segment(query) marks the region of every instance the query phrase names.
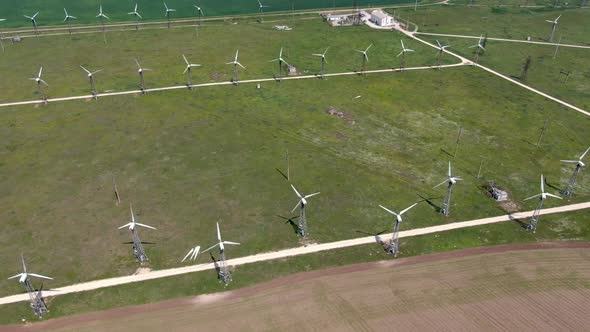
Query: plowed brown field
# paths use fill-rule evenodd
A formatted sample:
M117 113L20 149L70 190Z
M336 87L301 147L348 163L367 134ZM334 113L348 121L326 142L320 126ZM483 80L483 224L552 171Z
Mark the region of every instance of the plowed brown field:
M236 291L200 296L57 319L28 326L21 330L82 331L322 331L457 330L584 330L590 326L590 250L587 244L566 244L506 246L466 250L379 263L363 264L299 274Z

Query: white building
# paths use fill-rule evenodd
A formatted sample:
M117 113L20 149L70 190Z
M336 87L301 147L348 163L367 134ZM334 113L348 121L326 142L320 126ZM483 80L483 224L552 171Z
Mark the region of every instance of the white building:
M374 10L371 14L371 18L370 20L374 23L380 26L388 26L393 24L393 17L387 14L380 10Z

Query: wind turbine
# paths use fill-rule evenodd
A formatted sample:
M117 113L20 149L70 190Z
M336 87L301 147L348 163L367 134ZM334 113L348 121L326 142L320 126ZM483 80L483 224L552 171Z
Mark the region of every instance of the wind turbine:
M168 7L164 1L165 13L166 18L167 16L168 28L170 28L170 13L177 11L174 9L168 8Z
M441 209L441 213L445 215L446 216L448 216L450 211L450 204L452 191L452 187L458 182L456 181L464 180L460 177L452 175L451 163L449 160L448 173L448 178L444 181L434 187L433 188L433 189L438 187L446 183L448 183L447 191L442 204Z
M193 5L196 10L197 19L196 24L197 25L201 25L201 17L205 15L204 14L200 6L194 5Z
M3 35L1 31L0 32L0 48L1 46L3 53L5 49L4 48L2 38L3 40ZM0 22L2 22L6 20L7 19L0 19Z
M105 28L104 19L110 20L110 18L106 15L103 13L103 9L102 5L103 4L99 5L99 12L96 18L99 18L101 22L102 32L103 30L103 36L105 32ZM105 43L106 41L106 36L105 38Z
M246 69L238 60L239 50L236 50L235 58L234 61L232 61L225 64L230 64L234 66L234 74L232 82L236 85L238 84L238 66L243 67L241 68Z
M53 280L53 278L33 273L27 272L24 256L21 253L22 271L22 272L16 275L9 277L8 280L16 278L18 278L19 283L29 284L30 285L29 277L34 277L49 280Z
M414 203L414 204L398 213L395 212L381 205L378 205L383 209L396 217L396 222L395 222L392 236L388 252L396 257L399 251L398 241L399 237L399 229L400 225L403 220L402 215L411 209L419 203Z
M413 49L405 48L405 46L403 42L403 40L400 40L402 48L402 51L396 56L399 57L401 56L400 61L400 69L403 69L405 66L405 57L407 52L414 52L414 50Z
M46 102L47 99L43 88L42 85L43 84L47 86L49 86L41 77L43 69L43 67L40 67L37 77L31 78L28 79L36 82L37 84L38 90L42 100Z
M99 72L103 70L101 69L97 70L93 72L92 72L86 68L81 65L79 66L86 72L90 82L91 92L91 93L96 100L97 98L97 91L95 87L94 77L93 76L94 74Z
M219 269L218 275L220 280L226 285L232 280L228 267L226 263L225 249L225 245L240 245L240 243L228 241L222 241L219 225L217 222L217 235L218 243L201 252L204 253L219 246L220 252L220 259L221 265Z
M139 23L142 18L142 17L138 12L138 4L136 3L133 11L128 13L128 15L134 15L136 18L136 31L138 31L139 27Z
M283 63L289 66L289 64L284 60L282 56L283 54L283 48L281 47L279 55L279 57L275 59L271 60L271 62L278 62L279 70L278 82L281 82L282 78L282 71Z
M198 64L191 64L183 54L182 56L186 64L186 67L183 73L183 74L188 73L188 85L187 85L189 89L192 89L192 84L193 86L192 79L192 73L191 68L194 67L199 67L202 65Z
M144 77L143 75L144 71L150 71L153 69L146 68L142 68L138 60L136 59L134 59L136 63L138 68L138 72L140 79L140 85L142 93L146 94L145 93L145 89L146 91Z
M67 22L68 26L69 35L70 33L71 35L71 20L73 19L77 19L77 17L69 15L66 9L67 8L64 8L65 18L64 17L64 22Z
M32 24L34 29L35 35L38 35L37 25L36 18L39 13L40 12L36 12L33 16L29 16L25 15L23 16L31 20Z
M476 48L476 53L475 63L478 63L479 55L480 57L480 53L483 49L484 53L486 51L483 45L482 46L483 36L481 34L477 44L475 45L470 46L469 48Z
M259 0L258 0L259 8L259 22L262 23L263 23L263 8L268 7L270 6L265 5L264 6L260 0Z
M326 58L326 54L329 48L329 47L321 54L313 54L311 55L321 57L321 78L324 79L325 77L325 66L327 62Z
M299 200L291 212L292 214L296 210L299 205L300 209L300 214L298 227L299 231L299 235L304 238L308 237L307 236L307 224L306 219L305 208L307 204L307 199L314 196L319 194L321 192L312 193L314 194L304 195L300 194L295 187L291 184L292 189L296 194L298 196Z
M437 40L436 40L438 52L437 50L437 63L440 70L441 62L441 58L443 54L443 53L447 50L445 49L450 47L450 45L443 45Z
M362 50L355 50L355 51L360 53L362 57L362 63L360 72L363 74L366 69L366 64L369 60L367 52L373 45L374 44L370 44L364 51Z
M544 188L544 184L545 180L543 175L541 175L541 193L530 197L525 199L524 201L539 197L539 202L531 218L531 222L526 229L534 231L535 233L537 224L540 218L540 211L542 208L544 201L549 197L557 198L562 199L561 197L545 192Z
M583 167L587 166L586 165L582 160L588 153L590 150L590 146L579 158L578 160L561 160L561 162L570 163L576 163L576 167L570 179L567 187L563 194L565 195L563 196L570 196L573 192L577 177Z
M546 22L551 23L552 23L552 28L549 39L549 42L553 42L553 40L554 34L557 29L558 21L561 16L560 14L555 20L546 20Z
M136 226L139 226L151 229L156 230L156 228L145 224L135 222L134 213L130 202L130 207L131 221L124 225L119 227L118 229L122 229L127 227L130 231L132 236L133 244L133 248L134 254L137 260L142 263L148 260L143 247L141 240L140 240Z

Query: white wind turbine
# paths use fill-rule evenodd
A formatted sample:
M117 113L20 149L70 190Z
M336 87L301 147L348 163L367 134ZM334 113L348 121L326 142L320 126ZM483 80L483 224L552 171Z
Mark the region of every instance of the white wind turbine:
M531 222L527 228L535 233L537 224L540 218L540 212L542 208L544 201L549 197L557 198L562 199L561 197L545 192L544 185L545 180L543 175L541 175L541 193L527 198L524 201L539 197L539 201L537 206L531 218Z
M103 70L101 69L97 70L93 72L92 72L86 68L81 65L80 66L87 74L87 76L89 79L90 84L91 88L91 93L96 100L97 96L97 91L95 86L94 77L93 75Z
M476 53L475 63L478 63L478 61L480 54L481 51L486 51L483 45L483 35L480 35L479 39L477 44L475 45L470 46L469 48L477 48L476 51L475 55Z
M321 57L321 78L324 79L325 77L325 66L327 62L326 58L326 54L329 48L329 47L321 54L313 54L311 55Z
M282 56L283 54L283 48L281 47L279 55L279 57L275 59L271 60L271 62L278 62L279 70L278 82L281 82L282 78L282 71L283 63L289 66L289 64L284 60Z
M374 45L372 44L370 44L364 51L362 50L354 50L357 52L361 53L362 57L362 63L360 72L363 73L366 69L366 63L369 62L368 54L368 50Z
M167 6L165 2L164 3L165 11L165 15L167 18L168 29L169 27L170 29L170 15L171 13L177 11L174 9L172 9Z
M259 8L259 22L262 23L263 23L263 8L266 8L270 6L265 5L264 6L260 0L258 0Z
M444 181L434 187L433 188L433 189L438 187L446 183L448 184L446 194L441 207L441 213L445 215L447 217L450 211L450 202L451 198L452 188L457 182L463 180L461 177L455 176L452 175L451 163L449 160L448 169L448 178Z
M437 63L440 69L441 62L441 58L446 49L450 47L450 45L443 45L437 40L436 40L438 52L437 50Z
M546 20L546 22L551 23L552 23L552 28L549 39L549 42L553 42L553 40L554 34L556 30L558 25L558 21L561 16L560 14L555 20Z
M126 227L131 231L134 231L136 226L139 226L147 228L156 230L156 228L145 224L135 222L134 212L133 211L132 206L130 203L130 208L131 220L130 222L124 225L119 227L118 229L122 229Z
M292 213L300 206L300 215L299 219L298 224L299 235L304 238L307 236L307 226L305 210L306 205L308 204L307 199L316 195L320 194L320 192L312 193L314 194L304 195L300 194L295 187L291 184L292 189L296 194L299 200L291 212Z
M230 64L234 66L234 74L232 82L236 85L238 84L238 66L242 67L243 69L247 69L238 61L239 51L240 50L236 50L235 59L232 61L226 63L226 64Z
M35 35L38 35L37 25L36 18L39 13L40 12L36 12L33 16L22 15L25 17L29 19L30 19L34 29Z
M21 259L23 272L20 273L16 275L9 277L8 280L16 278L19 278L19 283L25 283L25 284L29 282L29 277L34 277L49 280L53 280L53 278L34 273L27 272L24 256L21 253Z
M405 57L407 52L416 52L412 49L406 48L403 42L403 40L400 40L402 48L402 51L396 56L399 57L401 56L400 61L400 69L403 69L405 66Z
M565 196L569 196L573 193L573 189L574 189L577 177L583 167L587 166L586 165L582 160L587 155L590 150L590 146L579 158L578 160L561 160L561 162L570 163L576 163L576 167L573 174L572 175L568 184L567 188L564 193Z
M133 251L136 258L140 263L144 263L148 260L147 256L144 250L143 245L139 237L136 227L137 226L156 230L156 228L145 224L139 223L138 224L135 220L134 214L131 203L130 206L131 222L128 223L118 228L118 229L122 229L127 227L130 231L132 237L133 245Z
M225 245L241 245L237 242L227 241L223 241L220 232L219 223L217 223L217 235L218 243L201 252L204 253L219 246L220 252L220 257L219 261L221 265L218 272L219 279L226 285L232 280L231 275L227 266L226 262L225 249Z
M103 4L99 5L99 12L96 18L99 18L101 23L101 30L102 28L104 42L106 43L105 23L104 22L105 19L110 20L110 18L106 15L103 13L103 9L102 5Z
M197 19L196 24L197 25L201 25L201 17L205 15L204 14L201 7L196 5L193 5L196 10Z
M192 81L192 73L191 68L194 67L199 67L202 65L198 64L193 64L188 61L184 54L182 56L186 64L186 67L183 73L183 74L188 73L188 88L191 89L193 84Z
M137 64L139 77L140 77L140 85L142 93L145 93L146 88L145 87L144 75L144 71L150 71L153 69L146 68L142 68L138 60L136 59L134 59L136 64Z
M378 205L383 209L396 217L396 221L394 227L392 236L388 252L393 255L397 256L399 249L398 243L399 239L399 229L400 225L403 220L402 215L411 209L419 203L414 203L414 204L398 213L395 212L381 205Z
M71 20L76 19L77 19L77 17L69 15L65 7L64 9L65 17L63 22L66 22L68 25L68 29L70 35L71 33Z
M133 11L128 13L128 15L132 15L136 17L136 32L139 28L139 23L142 18L138 11L138 4L136 3Z
M28 79L36 82L38 89L40 95L42 100L46 101L47 100L42 84L49 86L41 77L43 71L43 67L40 67L37 77L31 78Z

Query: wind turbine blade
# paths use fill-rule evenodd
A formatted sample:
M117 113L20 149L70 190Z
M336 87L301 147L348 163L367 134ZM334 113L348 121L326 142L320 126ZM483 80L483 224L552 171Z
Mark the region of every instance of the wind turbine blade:
M232 60L232 62L228 62L225 64L230 64L234 65L235 64Z
M182 262L184 262L193 252L195 248L191 248L189 252L184 257L181 261Z
M42 74L43 68L44 67L40 67L40 69L38 73L38 77L40 78Z
M282 58L282 62L286 64L288 66L290 66L289 63L288 63L283 59Z
M544 193L545 193L544 188L544 182L545 182L543 174L541 176L541 192Z
M137 65L138 69L141 69L141 66L137 59L134 59L134 60Z
M236 64L240 66L241 68L246 69L246 67L244 67L241 63L237 62Z
M49 86L48 82L47 84L43 79L40 79L40 83L41 81L44 85Z
M438 40L436 40L437 46L438 44L439 49L443 47L442 46Z
M451 178L452 176L452 172L451 163L449 160L448 167L448 177Z
M281 60L279 59L272 59L274 60L270 60L270 62L275 62Z
M91 73L91 74L95 74L102 71L102 69L98 69L100 70L97 70Z
M119 227L118 229L122 229L127 227L131 225L133 223L128 223L124 225Z
M21 259L23 271L24 273L28 272L26 270L26 266L24 258L24 256L21 252Z
M105 17L105 18L110 20L110 18L106 15L103 14L102 16Z
M220 243L216 243L216 244L201 252L204 253L220 245L218 244Z
M316 195L320 194L320 192L315 192L317 193L310 194L305 196L304 198L306 198L306 199Z
M183 53L182 56L186 64L189 65L190 64L188 60L187 59Z
M87 69L81 65L80 66L86 73L91 74L91 72Z
M397 56L398 57L400 56L404 53L403 49Z
M37 274L33 273L28 273L29 276L31 276L35 277L49 280L53 280L53 278Z
M570 163L577 163L580 161L578 160L560 160L561 162Z
M406 49L406 52L414 52L414 50L412 49Z
M397 216L399 215L395 212L381 205L379 205L380 207L388 212L393 215Z
M220 242L221 242L221 236L220 231L219 224L218 222L216 223L217 227L217 237Z
M579 159L580 161L587 155L590 150L590 146L582 155Z
M76 19L78 18L74 16L70 16L71 17L69 18Z
M528 198L524 199L524 201L528 200L541 196L541 194L537 194L537 195L532 196Z
M136 225L141 226L147 228L153 229L156 230L156 228L148 225L139 223L135 223Z
M555 20L556 25L559 19L562 15L559 15Z
M322 55L323 56L325 56L327 52L329 49L329 48L328 46Z
M482 50L486 51L486 49L482 46L479 44L478 45Z
M550 20L546 20L546 22L550 23L554 23L554 21Z
M137 12L138 6L138 4L136 3L134 8L134 12Z
M280 52L279 58L282 58L283 51L283 47L281 47Z
M240 243L229 241L223 241L224 244L235 245L240 245Z
M446 180L435 186L432 188L434 189L448 182L448 179L446 179Z
M182 74L185 74L190 68L190 66L187 66L183 72Z
M367 51L373 46L372 42L367 48L365 51L365 52L369 52Z
M292 209L291 213L293 213L301 203L301 201L298 201L294 208Z
M316 56L323 57L323 55L321 54L312 54L312 56Z
M141 19L142 19L142 16L138 13L136 13L137 16Z
M32 19L35 19L36 17L39 13L40 12L36 12L33 16Z
M236 50L235 60L233 61L237 62L239 53L239 50Z
M296 194L299 198L303 198L303 197L297 190L294 186L295 185L291 184L292 189L294 190Z
M478 43L477 45L469 46L469 48L480 47L480 46Z
M19 277L23 275L23 273L19 273L19 274L12 276L6 279L8 280L13 279Z
M403 210L398 214L402 215L406 212L411 209L419 203L414 203L414 204L404 210Z
M34 19L31 17L26 15L22 15L25 17L29 19Z
M560 199L561 199L563 198L556 195L548 193L546 193L546 195L552 197Z
M403 48L405 51L405 47L403 41L404 40L400 40L402 46L402 50Z

